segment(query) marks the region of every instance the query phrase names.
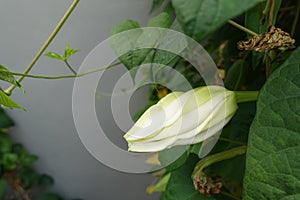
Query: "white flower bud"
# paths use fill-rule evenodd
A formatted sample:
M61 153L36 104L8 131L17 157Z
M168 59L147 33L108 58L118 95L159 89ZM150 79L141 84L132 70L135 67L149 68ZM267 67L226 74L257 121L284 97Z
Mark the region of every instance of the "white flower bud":
M189 145L205 141L217 134L219 134L222 129L233 116L238 108L234 92L219 86L204 86L185 92L173 92L162 98L159 102L148 109L128 132L124 136L124 137L128 143L129 151L140 152L155 152L179 145Z

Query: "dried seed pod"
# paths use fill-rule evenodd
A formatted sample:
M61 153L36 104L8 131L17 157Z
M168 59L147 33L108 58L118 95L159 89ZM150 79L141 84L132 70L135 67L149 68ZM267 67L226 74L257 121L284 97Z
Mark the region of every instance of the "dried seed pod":
M268 32L263 34L259 34L247 39L244 41L239 41L238 44L238 48L241 50L251 50L260 52L264 52L272 49L276 49L282 47L286 48L290 48L294 47L295 40L291 38L289 34L280 29L273 26L271 26L268 31Z

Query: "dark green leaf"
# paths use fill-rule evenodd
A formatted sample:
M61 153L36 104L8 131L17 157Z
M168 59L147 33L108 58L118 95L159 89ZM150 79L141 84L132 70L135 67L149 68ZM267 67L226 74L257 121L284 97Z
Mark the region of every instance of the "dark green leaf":
M262 13L264 8L265 8L266 2L267 1L260 3L256 6L248 10L245 15L245 27L259 34L260 33L264 33L266 32L268 27L267 28L268 23L262 18L264 17ZM275 0L274 3L274 9L273 20L273 24L275 24L277 16L282 0Z
M54 52L49 52L44 55L46 56L53 59L65 61L66 60L65 57L61 55Z
M30 187L38 182L40 175L32 169L30 168L24 167L26 168L23 168L19 175L20 180L21 179L23 187L26 188L30 188Z
M240 90L246 78L247 74L247 68L248 66L246 61L242 59L238 59L240 60L235 61L232 65L226 72L224 84L227 89L234 90Z
M153 0L151 9L150 13L154 12L155 11L161 7L164 1L165 0Z
M10 83L18 87L22 87L21 86L16 80L9 70L7 68L0 64L0 80L2 80L6 82Z
M265 85L261 90L257 104L257 113L251 126L247 153L246 170L244 181L244 199L283 199L287 200L300 198L300 159L299 155L300 149L300 58L300 47L293 52L289 59L278 69L272 73Z
M52 193L48 193L41 195L35 198L32 199L34 200L63 200L63 198L61 198L58 194Z
M192 37L198 41L200 41L205 38L208 34L212 33L224 24L230 19L235 17L239 15L252 7L262 0L245 0L237 2L236 0L228 0L224 1L212 0L188 0L190 1L182 0L172 0L173 5L177 18L183 29L185 33Z
M44 187L49 186L54 184L54 180L51 176L44 174L42 175L41 175L38 181L38 185Z
M28 155L26 154L22 159L23 165L26 166L30 166L31 165L38 160L38 157L35 155Z
M161 200L211 200L216 198L210 197L206 197L200 194L198 190L197 192L194 188L191 176L192 173L195 165L199 159L197 155L191 154L191 155L185 165L182 166L176 170L172 172L171 171L171 176L168 182L168 184L166 190L163 194Z
M7 136L3 134L0 134L0 153L3 153L10 152L12 148L12 144L10 138Z
M0 108L0 128L8 128L14 125L14 123L10 117L8 116L4 110L5 109Z
M111 33L112 37L110 39L111 45L113 49L114 50L121 61L126 67L129 70L133 69L133 68L138 66L143 62L146 57L146 56L139 51L135 49L136 47L136 43L138 39L141 35L142 34L142 30L140 27L139 23L131 20L127 20L117 25L113 28ZM124 31L128 31L131 30L130 32L126 32ZM123 34L118 34L121 33Z
M6 180L2 179L0 179L0 198L3 198L6 192L6 190L8 187L8 182L7 184Z
M127 20L119 24L114 27L111 34L112 35L110 39L111 45L114 50L123 64L125 65L128 70L132 70L131 73L134 76L137 71L133 68L140 66L146 58L152 49L158 45L158 43L165 33L167 31L160 29L147 29L143 32L140 26L137 22L131 20ZM169 15L165 13L161 13L161 14L150 19L148 23L148 27L156 27L167 28L170 26L171 22ZM123 34L117 34L121 32Z
M2 161L1 162L5 169L6 168L8 170L12 170L16 168L17 167L18 155L13 153L5 153L2 158Z
M13 100L9 97L7 95L4 91L0 89L0 105L2 105L6 107L13 108L17 108L25 110L23 109L25 108L23 108L19 105Z

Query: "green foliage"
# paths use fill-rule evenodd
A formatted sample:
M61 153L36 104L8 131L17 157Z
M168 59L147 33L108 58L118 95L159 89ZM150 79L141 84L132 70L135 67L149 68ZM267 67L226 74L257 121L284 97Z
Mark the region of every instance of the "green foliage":
M34 170L32 166L38 159L37 155L28 154L24 147L20 144L13 144L8 133L3 133L2 134L0 130L0 199L8 199L17 200L21 197L25 199L25 195L33 199L44 199L55 200L62 199L59 195L52 193L44 193L41 191L47 191L45 188L54 184L54 179L50 176L46 174L41 174ZM13 121L7 116L4 110L0 109L0 128L5 129L13 125ZM36 197L35 194L31 194L31 190L39 191L36 189L44 189L39 192L40 196Z
M211 164L204 169L205 174L209 177L217 176L221 178L223 186L220 194L213 194L209 197L203 195L196 191L190 177L197 161L199 161L198 154L202 144L195 144L188 148L181 157L174 159L177 154L176 149L169 149L159 152L159 160L162 164L169 163L165 170L171 175L167 182L167 187L163 191L162 200L191 199L296 199L299 195L300 161L296 155L299 150L300 94L299 76L300 70L300 50L273 49L265 52L241 51L237 50L237 42L243 40L246 36L252 37L242 29L243 26L257 33L266 33L271 23L287 32L293 29L298 32L299 21L296 16L299 5L294 1L274 0L274 6L270 0L250 0L237 2L233 0L224 1L208 0L172 0L171 2L177 19L184 33L201 42L212 57L220 69L225 71L224 84L227 89L236 90L259 90L263 88L259 96L257 112L255 103L251 102L239 104L239 109L235 115L222 131L221 138L208 156L235 148L244 145L249 144L247 155L241 155ZM178 42L169 39L161 40L144 59L159 67L166 65L174 68L188 79L194 88L204 84L201 78L190 64L175 54L161 50L158 47ZM137 114L139 116L159 99L153 100L153 96L157 95L151 87L149 104ZM161 9L168 2L153 0L151 12ZM182 84L176 76L171 80L166 80L167 83L177 84L179 89ZM240 27L226 24L231 18L238 23ZM130 62L128 69L138 66L145 61L135 64ZM294 34L296 41L300 39L298 34ZM153 76L160 76L159 72L153 72ZM293 25L285 21L294 21ZM140 38L141 32L136 39Z
M53 52L48 52L44 55L46 56L53 59L64 61L68 61L69 58L74 54L80 51L78 50L77 50L70 48L70 45L69 44L65 47L64 54L65 55L61 55L57 53Z
M6 82L10 83L18 87L21 87L20 83L18 82L7 68L0 64L0 80L2 80Z
M127 20L113 27L111 34L112 36L110 39L111 45L114 50L123 64L125 65L128 70L132 70L131 73L134 78L136 71L137 70L133 68L140 66L144 62L148 55L151 51L158 43L161 38L165 32L164 30L150 29L142 30L138 22ZM169 15L165 13L161 13L161 14L157 16L150 19L147 26L149 27L170 28L171 22Z
M244 183L244 199L296 199L300 198L300 160L298 154L300 150L300 85L299 81L300 77L300 48L298 48L286 62L270 76L268 80L262 89L259 97L256 117L251 127L249 138L249 144L247 158L246 173Z
M223 25L230 19L235 17L241 14L255 5L262 0L247 0L236 2L236 0L216 1L218 0L192 0L188 1L184 0L172 0L173 5L177 18L183 29L185 33L193 38L198 41L202 40L211 33L215 31Z
M0 105L2 105L9 108L17 108L25 110L24 108L23 108L12 99L0 88Z
M197 191L194 188L193 183L191 177L192 172L197 161L198 161L198 157L196 155L192 154L184 165L179 168L171 173L171 176L168 183L165 193L162 195L161 200L211 200L215 198L209 198L202 195Z

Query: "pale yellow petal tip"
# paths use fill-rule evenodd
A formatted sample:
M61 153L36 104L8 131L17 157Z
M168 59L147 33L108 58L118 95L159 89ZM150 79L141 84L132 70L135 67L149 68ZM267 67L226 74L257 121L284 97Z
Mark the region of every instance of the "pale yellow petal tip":
M145 163L158 166L161 166L161 164L159 160L158 153L154 153L153 155L148 158L145 162Z

